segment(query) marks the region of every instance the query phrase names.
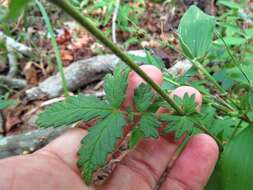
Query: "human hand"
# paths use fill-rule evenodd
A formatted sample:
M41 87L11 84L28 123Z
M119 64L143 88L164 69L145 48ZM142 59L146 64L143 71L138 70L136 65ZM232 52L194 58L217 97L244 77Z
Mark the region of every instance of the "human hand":
M30 155L13 157L6 159L0 161L0 190L53 190L93 190L95 187L88 187L84 184L79 171L76 165L77 157L77 152L79 148L81 139L87 134L87 131L80 129L72 129L54 141L44 148ZM128 153L118 165L113 173L105 183L96 189L103 190L152 190L172 158L182 139L177 142L173 140L172 134L156 139L146 139L142 140L135 150ZM179 158L177 159L160 189L163 190L187 190L185 189L199 190L203 189L214 167L218 157L218 148L214 140L206 134L199 134L191 138ZM131 105L134 90L142 81L139 76L132 72L129 76L129 84L124 105ZM182 97L184 93L195 94L195 100L198 107L201 104L202 98L198 91L189 87L183 87L172 93ZM162 75L159 70L151 66L143 66L142 68L158 84L162 84Z

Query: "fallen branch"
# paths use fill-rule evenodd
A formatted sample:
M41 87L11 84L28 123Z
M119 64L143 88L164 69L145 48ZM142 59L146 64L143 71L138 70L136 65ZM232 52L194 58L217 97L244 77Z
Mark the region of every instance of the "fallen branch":
M50 142L63 133L69 128L67 127L56 128L40 129L36 130L22 134L19 135L2 138L0 138L0 159L2 159L8 157L17 155L28 154L33 152L43 147Z
M32 55L32 48L28 47L25 45L15 41L13 38L9 37L2 32L0 30L0 39L5 42L6 46L9 47L13 48L16 51L24 55L28 56Z
M11 78L16 77L16 76L18 72L18 63L16 54L13 48L7 45L6 44L7 48L8 54L7 54L9 66L9 71L7 76Z
M113 55L101 55L85 60L78 61L71 64L71 65L64 69L64 72L67 83L68 88L70 91L74 91L83 86L100 79L107 73L112 71L116 65L121 61L117 56ZM63 89L59 75L58 73L42 82L36 87L26 90L26 97L28 101L41 99L46 98L53 98L59 96L63 91ZM141 50L136 51L130 51L129 53L133 55L140 56L145 56L145 52Z
M115 5L115 7L112 20L112 41L115 43L117 43L116 31L117 25L117 18L120 6L120 0L116 0Z
M9 87L7 88L14 89L22 89L26 87L27 86L27 82L25 80L21 79L12 78L7 76L0 75L0 83L3 84L7 85Z

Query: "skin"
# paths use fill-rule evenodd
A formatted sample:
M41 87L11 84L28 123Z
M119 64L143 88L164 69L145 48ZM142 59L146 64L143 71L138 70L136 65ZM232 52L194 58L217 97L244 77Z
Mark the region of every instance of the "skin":
M79 148L81 139L87 134L87 130L75 128L70 130L54 141L42 149L30 155L18 156L1 160L0 165L1 173L0 178L1 190L70 190L94 190L94 187L87 187L84 183L76 166L76 162L78 158L76 154ZM174 141L172 135L168 135L157 139L148 139L142 140L135 150L128 153L109 178L103 185L96 188L100 190L152 190L174 154L182 139L177 142ZM203 189L214 167L218 157L218 149L217 145L213 139L207 135L203 134L198 134L190 139L184 150L171 169L165 181L161 186L161 190L199 190ZM135 89L142 81L138 75L131 71L128 79L130 83L126 93L126 99L122 107L129 105L133 105L131 98ZM202 96L196 89L189 87L180 87L170 94L171 96L176 95L182 97L184 93L195 94L195 100L199 109L202 102ZM162 72L153 66L142 66L142 69L158 84L162 83Z

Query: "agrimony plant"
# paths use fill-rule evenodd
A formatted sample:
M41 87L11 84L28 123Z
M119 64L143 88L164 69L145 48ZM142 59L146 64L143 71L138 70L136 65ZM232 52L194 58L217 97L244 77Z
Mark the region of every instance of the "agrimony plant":
M90 129L88 134L82 141L82 145L79 151L79 158L78 165L81 169L85 180L87 184L91 183L94 172L108 162L108 158L110 154L117 150L119 140L125 138L123 131L124 127L128 124L133 124L133 121L137 121L128 133L130 133L129 147L134 148L142 138L159 138L160 134L160 122L173 123L173 127L166 127L163 133L175 132L176 139L186 133L189 135L202 131L212 136L220 146L220 150L225 149L221 155L221 159L207 188L216 189L237 189L242 180L245 189L253 189L251 179L249 176L253 176L253 172L250 160L251 152L250 147L251 143L249 139L252 137L252 95L251 91L244 93L242 98L235 97L235 91L231 91L227 92L224 88L209 72L203 62L212 46L213 33L215 29L216 22L214 18L205 14L195 6L190 7L181 20L179 28L179 37L183 54L192 62L195 67L195 71L189 71L192 76L196 75L199 70L205 77L205 78L213 84L210 89L206 89L205 83L197 84L193 82L189 84L189 80L184 75L176 81L167 74L168 81L175 87L184 84L188 84L193 85L204 94L204 105L199 114L196 110L196 106L194 100L194 96L185 95L182 99L178 97L172 98L134 63L130 57L103 35L103 33L94 27L93 23L82 15L65 0L50 0L65 11L89 31L132 69L143 78L146 84L141 84L135 91L133 101L135 105L135 109L130 107L126 110L122 110L121 107L127 87L127 78L129 71L128 67L117 67L113 75L110 74L105 77L105 89L106 95L104 100L97 99L96 97L87 97L83 95L68 97L65 101L54 104L41 114L37 122L41 127L58 127L81 121L87 121L94 120L96 124ZM155 114L159 107L164 107L168 109L174 109L173 115L159 115ZM237 74L241 76L246 73L239 72ZM241 152L237 155L239 147ZM216 97L211 93L216 92ZM247 76L250 81L251 77ZM213 184L221 186L213 186Z

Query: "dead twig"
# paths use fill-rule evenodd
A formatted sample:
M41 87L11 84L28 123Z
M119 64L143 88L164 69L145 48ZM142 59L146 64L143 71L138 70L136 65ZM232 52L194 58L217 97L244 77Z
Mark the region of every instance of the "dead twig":
M116 31L117 25L117 18L120 6L120 0L116 0L115 5L115 7L112 20L112 39L114 43L117 43Z

